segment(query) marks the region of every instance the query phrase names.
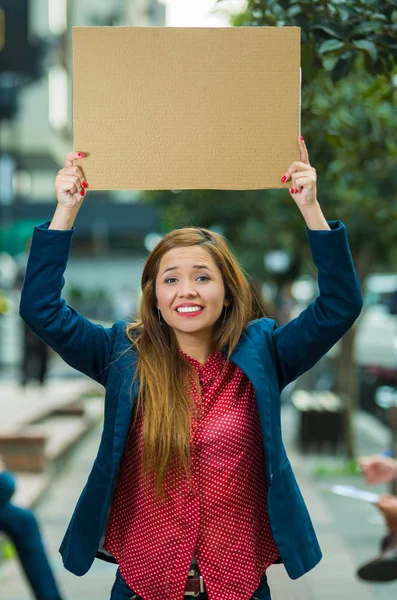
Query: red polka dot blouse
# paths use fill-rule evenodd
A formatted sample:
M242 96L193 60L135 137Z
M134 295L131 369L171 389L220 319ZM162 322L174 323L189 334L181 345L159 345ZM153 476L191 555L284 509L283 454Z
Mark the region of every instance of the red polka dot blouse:
M171 468L165 477L164 486L167 493L164 500L155 501L153 488L148 495L141 469L143 448L142 429L142 417L137 418L136 431L130 431L121 462L119 479L112 507L104 548L113 555L119 564L121 574L129 586L145 600L183 600L187 576L194 556L204 580L209 600L249 600L259 585L264 571L280 557L271 532L268 515L263 442L253 386L238 366L229 360L225 373L221 374L226 358L221 352L213 352L204 365L180 351L198 373L202 394L201 418L193 421L191 439L193 491L184 472ZM198 402L199 395L193 385L194 401Z

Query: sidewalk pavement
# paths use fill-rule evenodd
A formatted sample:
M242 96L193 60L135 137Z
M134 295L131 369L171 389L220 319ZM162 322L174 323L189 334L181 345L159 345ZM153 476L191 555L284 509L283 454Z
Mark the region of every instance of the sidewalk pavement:
M285 444L303 495L307 503L325 556L318 566L305 576L295 581L289 579L282 565L273 565L268 572L273 600L391 600L397 597L397 583L369 585L356 579L355 572L359 565L377 554L379 539L383 532L382 520L376 509L366 503L335 496L318 488L313 473L314 464L335 464L341 459L319 456L301 456L294 447L294 436L297 429L296 412L289 406L285 406L282 415ZM114 565L95 560L91 570L82 578L76 577L63 568L58 549L76 502L84 485L97 449L101 433L100 426L95 428L74 450L66 466L59 474L38 506L37 511L56 576L66 600L108 600L116 569ZM389 434L386 428L367 415L359 413L356 419L356 427L360 441L360 453L379 452L389 447ZM0 571L0 600L25 600L31 596L16 562L11 560ZM361 479L349 479L349 483L365 488Z
M385 584L370 584L360 581L354 573L360 565L378 554L379 540L384 531L383 520L376 508L366 503L334 495L318 487L318 480L314 475L315 466L320 465L336 466L342 464L341 457L332 457L324 455L302 455L297 450L294 442L297 429L297 414L291 406L285 406L282 415L283 435L288 454L303 496L308 506L323 553L323 558L317 567L300 579L293 581L287 577L284 569L276 566L269 569L269 578L273 600L390 600L397 597L397 582ZM390 433L383 425L367 414L358 412L355 421L355 428L359 454L367 454L381 452L390 446ZM361 477L346 478L342 476L338 478L328 478L329 482L348 484L367 489ZM386 491L385 486L371 486L372 491Z

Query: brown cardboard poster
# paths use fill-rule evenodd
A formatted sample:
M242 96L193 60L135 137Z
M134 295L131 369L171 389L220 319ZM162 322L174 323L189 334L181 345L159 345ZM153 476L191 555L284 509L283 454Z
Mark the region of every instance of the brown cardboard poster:
M298 136L300 132L300 28L290 27L187 28L174 27L73 27L74 149L85 153L87 157L78 162L83 169L91 190L219 189L230 190L246 190L290 187L290 182L281 185L280 179L292 161L299 160Z

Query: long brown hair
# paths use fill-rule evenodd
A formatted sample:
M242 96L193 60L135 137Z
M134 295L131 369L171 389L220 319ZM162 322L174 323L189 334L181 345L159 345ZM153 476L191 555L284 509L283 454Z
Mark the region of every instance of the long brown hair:
M140 410L144 418L143 431L144 442L143 461L143 470L146 476L153 474L156 478L156 498L163 497L163 482L171 462L174 458L184 469L187 475L191 475L190 431L193 407L190 376L194 381L198 393L200 388L196 372L190 363L180 354L175 333L164 321L160 324L156 305L156 281L162 256L173 248L200 245L208 251L222 273L226 297L231 303L227 308L226 317L223 323L223 313L214 325L212 347L214 351L226 350L229 359L249 321L254 318L265 316L260 301L241 267L222 236L207 229L195 227L184 227L170 232L158 243L147 258L141 279L142 294L138 319L127 326L126 333L139 355L133 382L139 376L139 389L135 405L134 426Z

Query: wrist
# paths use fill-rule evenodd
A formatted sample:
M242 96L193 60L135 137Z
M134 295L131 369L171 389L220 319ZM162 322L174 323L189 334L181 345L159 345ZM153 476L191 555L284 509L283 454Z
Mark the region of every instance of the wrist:
M305 221L308 228L312 230L331 230L327 222L320 206L317 200L311 205L306 207L300 208L301 213Z
M70 208L58 204L54 213L54 215L48 229L63 230L67 230L72 229L75 220L78 213L80 209L80 206L77 206Z

